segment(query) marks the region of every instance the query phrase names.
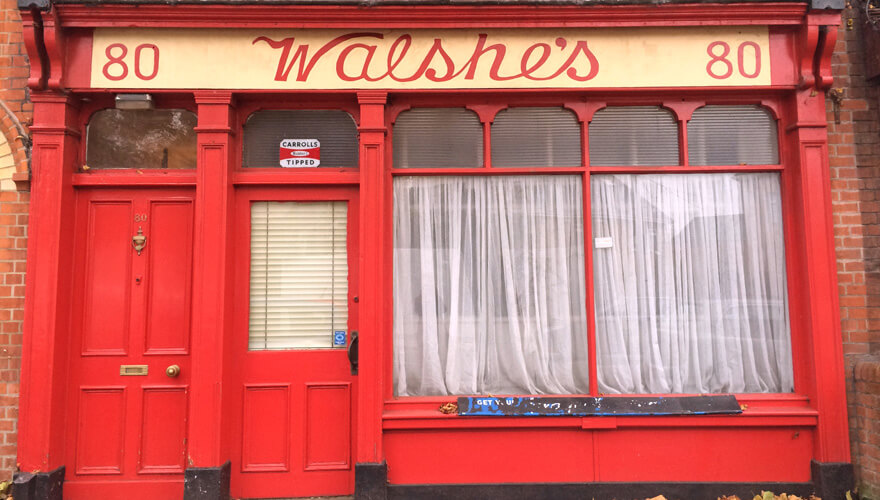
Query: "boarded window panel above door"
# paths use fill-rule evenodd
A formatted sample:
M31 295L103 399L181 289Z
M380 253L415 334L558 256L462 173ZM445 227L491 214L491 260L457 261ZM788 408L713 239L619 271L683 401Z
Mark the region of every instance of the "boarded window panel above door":
M196 131L197 117L195 113L181 109L134 110L105 109L95 113L88 124L87 131L86 163L90 168L101 169L196 169Z
M347 244L347 206L345 202L256 202L251 205L251 259L250 284L249 350L299 349L333 348L333 332L347 330L348 311L347 307L348 285Z

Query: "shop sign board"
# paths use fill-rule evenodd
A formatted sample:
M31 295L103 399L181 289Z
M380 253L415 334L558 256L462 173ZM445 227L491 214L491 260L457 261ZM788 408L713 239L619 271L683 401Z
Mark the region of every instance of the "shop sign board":
M770 37L767 26L626 28L381 30L183 29L102 28L94 29L89 77L92 88L153 89L398 89L603 88L742 86L766 86L771 84Z
M316 139L283 139L280 144L280 166L288 168L307 167L316 167L320 166L320 141Z

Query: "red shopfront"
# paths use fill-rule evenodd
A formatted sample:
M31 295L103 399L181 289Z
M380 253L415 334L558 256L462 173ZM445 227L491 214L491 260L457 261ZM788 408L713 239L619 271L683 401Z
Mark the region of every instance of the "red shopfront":
M16 498L282 498L355 494L355 498L547 498L748 495L764 489L839 498L852 486L831 219L824 93L830 86L830 58L840 14L801 3L447 6L24 2L22 6L32 71L34 157ZM497 405L513 396L662 404L688 397L735 394L735 411L702 416L700 411L478 416L441 412L462 397Z

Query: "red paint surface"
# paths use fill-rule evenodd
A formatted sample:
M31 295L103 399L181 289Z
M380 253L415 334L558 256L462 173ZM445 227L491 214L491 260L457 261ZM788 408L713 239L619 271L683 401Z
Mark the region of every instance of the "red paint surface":
M272 351L248 350L250 226L251 202L256 201L344 201L348 203L349 332L358 329L357 306L353 299L357 294L358 202L357 191L350 188L245 188L237 194L235 206L236 249L235 276L236 289L234 335L231 351L236 371L232 400L227 408L231 418L232 463L232 493L234 497L255 498L353 494L354 488L353 436L356 425L356 387L345 349L284 350Z
M114 496L126 493L125 481L158 481L160 490L182 480L185 466L186 430L190 378L189 341L192 264L193 202L191 190L85 191L78 192L76 229L72 328L68 376L65 385L68 392L67 469L65 491L69 498L95 498L86 484L95 481L114 481L98 491ZM149 374L143 376L121 376L122 365L147 365ZM147 241L139 256L132 246L132 237L141 230ZM178 364L180 376L167 377L166 368ZM67 483L73 486L72 494L66 487ZM77 483L83 483L82 490L77 490Z
M78 111L79 95L34 93L34 176L29 249L19 456L22 470L37 471L68 465L67 496L79 497L179 498L181 466L212 467L233 460L233 493L298 494L351 493L353 463L387 461L392 483L638 480L725 481L807 481L809 460L844 462L849 460L829 191L823 94L813 86L827 84L828 46L819 47L819 27L837 23L835 16L804 17L804 4L753 4L745 5L669 5L645 7L566 8L491 7L362 8L285 6L266 17L266 7L59 5L54 34L58 26L265 27L287 21L292 28L420 28L481 27L771 25L771 88L594 89L588 92L519 90L436 92L302 92L303 100L280 92L194 92L199 114L197 172L77 172L85 149L79 137L91 111L112 104L108 97L93 92ZM391 398L391 183L393 174L432 175L428 170L391 171L390 122L402 108L422 106L470 106L489 124L498 110L514 105L567 106L586 124L599 104L667 106L683 124L695 104L767 104L779 120L781 164L764 166L623 168L444 170L443 174L479 175L529 172L583 174L623 172L777 171L781 174L796 395L739 396L750 407L740 416L594 419L468 419L438 414L437 407L450 398ZM296 354L246 352L247 257L242 204L249 196L265 199L346 199L350 201L350 294L361 300L350 308L350 329L360 327L361 372L352 379L342 351ZM293 107L347 109L359 121L360 168L292 171L239 169L241 124L253 110ZM61 250L74 241L76 254L87 255L91 234L81 228L90 203L111 221L154 198L150 220L169 230L144 227L149 243L141 261L120 259L112 240L93 248L102 272L87 271L88 258ZM87 87L90 35L75 30L67 40L54 40L50 56L70 86ZM151 374L141 382L117 377L122 358L151 364ZM193 361L172 383L152 366L175 358L182 367ZM161 91L157 96L193 109L189 92ZM107 222L97 237L129 237L135 233ZM30 84L37 88L51 79L35 64ZM140 272L149 278L139 292L126 278ZM149 251L188 256L159 264ZM25 40L33 50L33 26L25 13ZM180 224L181 210L192 210L193 225ZM739 72L738 48L732 47L727 58ZM188 438L185 460L181 460L180 435ZM193 193L182 186L196 186L195 205L186 205ZM179 263L198 255L189 271ZM180 277L192 271L191 290ZM148 59L140 72L150 77ZM191 331L180 325L190 315ZM754 452L768 447L783 453Z

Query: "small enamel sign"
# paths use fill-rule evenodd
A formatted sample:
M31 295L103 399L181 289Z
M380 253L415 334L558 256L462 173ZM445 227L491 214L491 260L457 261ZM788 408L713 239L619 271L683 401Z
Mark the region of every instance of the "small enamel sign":
M283 139L280 144L280 167L290 168L317 167L320 165L320 141L316 139Z
M347 331L334 331L333 343L334 347L347 346Z

